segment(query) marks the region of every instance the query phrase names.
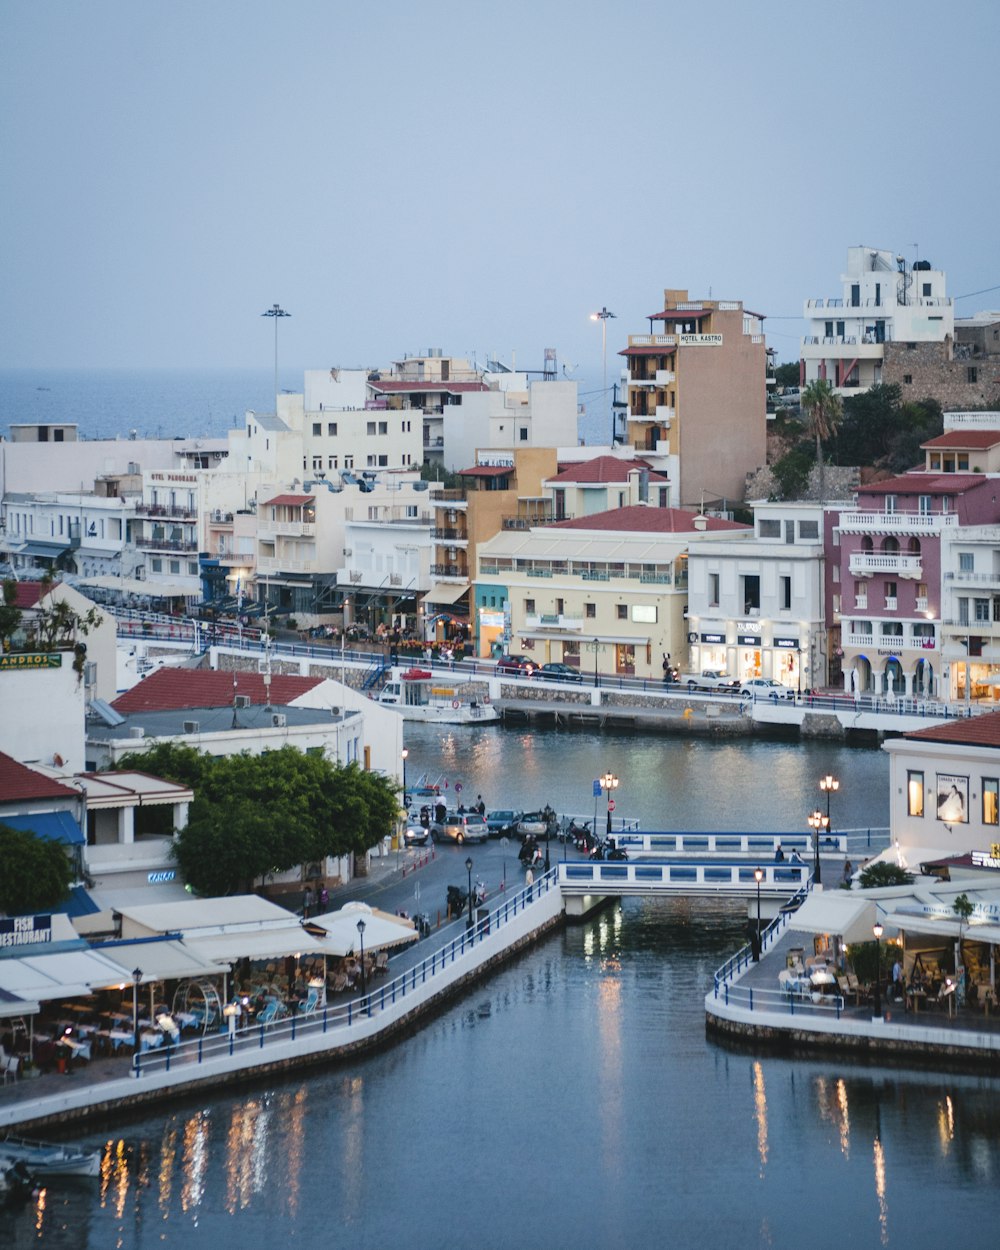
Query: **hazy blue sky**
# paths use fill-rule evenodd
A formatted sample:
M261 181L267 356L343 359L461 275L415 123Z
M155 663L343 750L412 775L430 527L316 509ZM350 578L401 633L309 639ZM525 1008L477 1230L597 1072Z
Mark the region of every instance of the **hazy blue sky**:
M280 325L282 358L317 367L379 364L433 345L454 354L516 351L519 366L539 368L546 345L590 377L600 373L601 332L587 315L605 303L619 318L609 324L608 360L661 304L665 285L744 302L769 316L768 335L782 360L795 357L802 299L836 293L847 246L865 243L927 258L947 271L950 294L1000 285L996 108L999 1L811 2L504 0L500 3L164 0L0 0L0 105L3 236L0 362L13 366L245 366L271 362L273 325L259 315L276 300L294 316ZM959 314L1000 304L996 291L957 304Z

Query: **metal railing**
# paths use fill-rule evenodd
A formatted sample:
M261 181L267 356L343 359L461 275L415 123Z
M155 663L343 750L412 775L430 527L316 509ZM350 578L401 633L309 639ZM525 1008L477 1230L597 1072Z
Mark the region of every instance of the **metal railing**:
M172 1046L135 1054L131 1060L135 1078L152 1071L170 1071L178 1065L199 1065L209 1060L246 1054L253 1050L264 1050L270 1045L308 1039L349 1028L353 1024L402 1001L465 958L474 963L473 954L483 941L558 886L557 871L553 869L508 899L418 963L393 979L342 1004L305 1014L292 1015L267 1024L253 1024L245 1029L208 1035Z

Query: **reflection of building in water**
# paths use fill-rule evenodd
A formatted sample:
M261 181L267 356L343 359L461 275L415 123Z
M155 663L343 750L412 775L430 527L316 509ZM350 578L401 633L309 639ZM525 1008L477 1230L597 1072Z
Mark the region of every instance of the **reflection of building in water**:
M818 1105L822 1119L831 1123L837 1130L840 1142L841 1153L847 1158L850 1153L850 1121L847 1088L843 1078L832 1082L824 1078L820 1078L817 1083Z

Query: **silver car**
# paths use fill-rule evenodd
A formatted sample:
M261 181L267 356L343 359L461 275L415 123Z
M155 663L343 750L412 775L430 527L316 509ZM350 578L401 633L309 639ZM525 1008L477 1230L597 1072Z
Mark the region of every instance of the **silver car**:
M434 821L430 830L433 841L451 841L460 845L467 842L486 842L489 831L485 818L477 812L458 813L450 810L443 821Z

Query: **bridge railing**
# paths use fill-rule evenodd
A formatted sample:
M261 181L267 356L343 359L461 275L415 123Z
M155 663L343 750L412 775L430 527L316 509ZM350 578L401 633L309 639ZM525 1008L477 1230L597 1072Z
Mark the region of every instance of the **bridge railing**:
M777 941L788 925L791 918L807 897L811 886L806 884L788 899L777 916L762 930L760 937L762 954ZM731 956L714 975L715 993L718 997L720 987L730 982L744 972L754 962L752 947L748 944Z
M170 1071L178 1065L199 1065L209 1060L265 1049L276 1044L308 1039L350 1026L411 997L418 988L426 986L465 959L472 965L483 941L524 913L526 909L558 886L557 872L551 869L532 884L509 896L499 905L477 919L472 928L465 928L418 963L396 977L344 1002L307 1014L291 1015L267 1024L252 1024L245 1028L206 1035L168 1047L137 1053L132 1060L133 1074L137 1077L149 1072Z
M809 834L797 834L729 831L723 832L626 832L616 837L617 844L630 852L652 854L686 853L739 854L758 854L767 859L773 859L779 846L787 857L794 851L805 857L813 855L813 844ZM820 842L821 854L847 853L847 834L825 835Z
M730 1006L738 1007L751 1012L765 1012L770 1014L829 1015L839 1020L843 1014L845 1002L841 995L826 995L815 992L804 998L799 995L780 990L767 989L738 983L726 982L716 987L715 998Z
M657 886L676 886L678 891L732 893L744 898L754 894L758 888L755 873L758 868L763 869L760 891L769 898L795 895L810 882L812 866L784 861L756 865L743 861L714 860L710 862L581 861L559 864L559 882L563 889L606 887L609 893L649 891Z

